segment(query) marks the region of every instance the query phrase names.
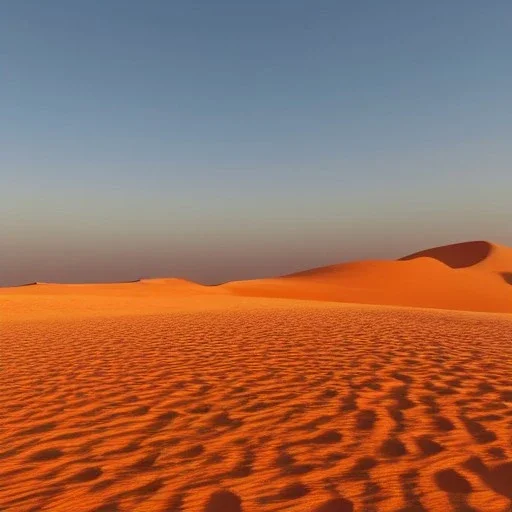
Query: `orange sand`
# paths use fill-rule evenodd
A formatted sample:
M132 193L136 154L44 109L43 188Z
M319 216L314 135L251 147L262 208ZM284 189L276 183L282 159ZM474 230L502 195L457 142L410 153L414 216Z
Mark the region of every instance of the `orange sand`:
M511 271L506 248L476 244L448 251L435 250L398 262L363 262L324 268L277 279L206 287L180 280L152 280L134 283L98 285L40 285L0 290L0 511L102 512L115 511L165 512L314 511L510 511L512 499L512 314L335 303L344 297L419 303L423 294L424 306L452 305L452 309L491 309L508 311L504 302L512 287L502 275ZM289 298L248 297L251 285L255 295L275 295ZM481 284L466 289L470 280ZM478 295L468 298L469 289Z
M512 312L512 249L487 242L470 242L427 250L396 261L361 261L318 268L278 278L227 283L222 287L235 295L320 300L372 304L409 306L474 311Z

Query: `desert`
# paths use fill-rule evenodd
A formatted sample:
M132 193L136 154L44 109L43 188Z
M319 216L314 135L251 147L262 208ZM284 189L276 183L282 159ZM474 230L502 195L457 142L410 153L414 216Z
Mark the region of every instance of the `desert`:
M426 250L395 261L361 261L320 268L282 277L205 286L180 279L152 279L129 283L95 284L38 284L0 289L1 325L0 350L0 511L171 512L308 511L319 512L372 511L509 511L512 503L512 303L512 249L487 242L470 242Z
M512 512L512 66L512 1L452 1L173 0L6 0L0 11L0 512Z

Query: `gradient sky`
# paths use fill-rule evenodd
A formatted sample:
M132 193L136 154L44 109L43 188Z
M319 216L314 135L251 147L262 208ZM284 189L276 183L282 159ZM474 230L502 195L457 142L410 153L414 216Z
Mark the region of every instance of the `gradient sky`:
M512 246L512 4L509 0L357 1L295 0L231 1L113 0L4 0L0 6L0 286L36 281L112 281L154 276L179 276L208 283L278 274L352 259L393 258L434 245L483 238Z

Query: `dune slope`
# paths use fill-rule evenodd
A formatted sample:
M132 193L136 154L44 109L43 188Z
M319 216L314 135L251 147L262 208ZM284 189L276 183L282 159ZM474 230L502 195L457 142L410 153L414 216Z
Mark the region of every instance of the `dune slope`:
M512 248L507 247L485 241L475 241L448 245L425 250L400 258L403 260L410 260L423 257L433 258L453 268L466 268L470 267L497 272L512 271Z
M236 295L290 298L344 302L409 306L473 311L512 312L512 289L510 277L512 273L512 249L484 242L471 242L426 250L403 258L397 261L362 261L317 268L277 278L226 283L222 288Z

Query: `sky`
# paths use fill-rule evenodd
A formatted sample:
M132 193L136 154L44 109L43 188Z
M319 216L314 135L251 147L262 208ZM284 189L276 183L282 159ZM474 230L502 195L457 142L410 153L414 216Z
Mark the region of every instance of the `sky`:
M508 0L434 0L427 2L404 0L261 0L176 1L170 0L3 0L0 8L0 287L36 281L67 282L118 281L147 277L178 276L206 283L276 275L354 259L394 258L433 246L481 238L512 246L512 3Z

